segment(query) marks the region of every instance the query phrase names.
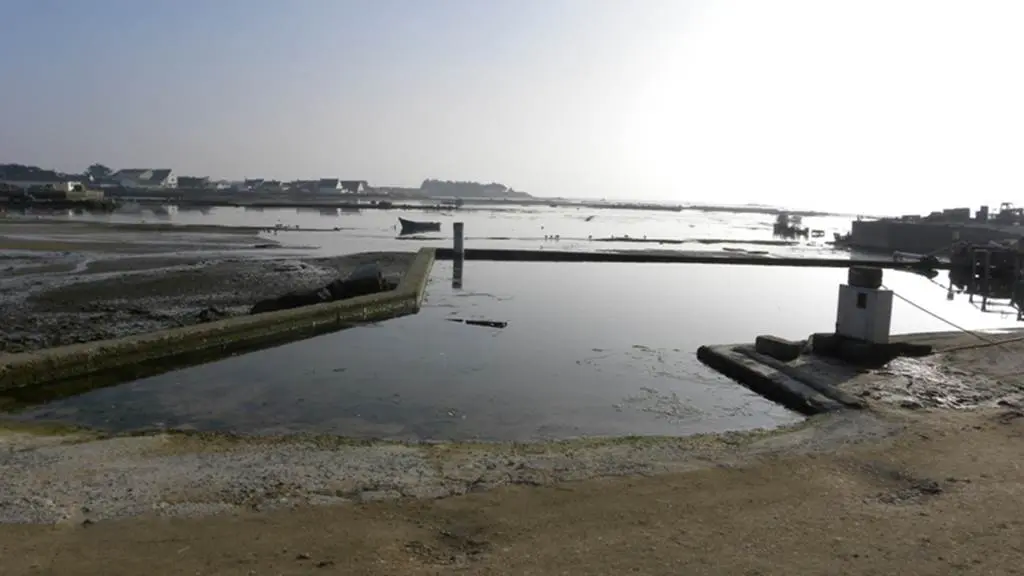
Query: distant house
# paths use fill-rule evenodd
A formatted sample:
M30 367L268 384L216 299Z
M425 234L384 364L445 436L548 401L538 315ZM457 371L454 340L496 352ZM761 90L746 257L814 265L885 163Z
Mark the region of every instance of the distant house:
M255 191L259 189L264 183L264 179L260 178L255 179L247 179L243 181L242 189L245 191Z
M259 188L260 191L269 193L276 192L280 192L284 190L284 186L281 181L273 180L265 180Z
M342 193L349 194L362 194L367 192L369 187L367 181L341 181Z
M54 197L82 201L87 200L98 201L104 199L104 192L100 190L89 190L83 182L70 180L61 182L52 186Z
M331 178L329 179L320 179L318 183L317 189L319 193L324 194L332 193L336 194L342 191L342 180L335 178Z
M25 189L39 187L52 187L68 180L68 178L53 171L40 169L36 167L13 164L0 166L0 182L10 188Z
M150 189L163 188L174 188L178 186L177 178L170 169L126 169L118 171L110 178L125 188L146 188Z
M177 180L177 187L183 189L210 189L212 186L208 177L179 176Z
M284 184L283 187L286 191L292 194L313 194L318 190L319 182L318 180L296 180Z
M84 192L85 186L81 183L83 182L67 180L56 183L52 185L52 188L57 191L62 193L75 192Z

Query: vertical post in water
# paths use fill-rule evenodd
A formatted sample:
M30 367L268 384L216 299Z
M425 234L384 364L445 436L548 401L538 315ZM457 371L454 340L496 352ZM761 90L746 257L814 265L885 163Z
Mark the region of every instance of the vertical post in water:
M970 271L968 291L969 295L969 301L972 305L974 302L973 298L977 290L978 267L977 258L977 252L972 246L968 251L970 258Z
M952 233L952 240L949 251L951 262L955 260L952 256L957 250L957 246L960 236L959 231L954 230ZM947 300L954 300L953 279L953 270L951 265L949 276L949 284L947 294Z
M464 253L464 222L454 222L453 227L453 288L461 288L463 275Z
M983 254L984 259L983 262L984 272L983 270L982 305L981 310L986 312L988 296L991 290L990 278L991 266L991 250L985 250Z
M1021 262L1022 255L1021 252L1021 242L1019 239L1014 261L1014 271L1011 292L1011 305L1017 309L1017 320L1020 321L1024 312L1021 307Z

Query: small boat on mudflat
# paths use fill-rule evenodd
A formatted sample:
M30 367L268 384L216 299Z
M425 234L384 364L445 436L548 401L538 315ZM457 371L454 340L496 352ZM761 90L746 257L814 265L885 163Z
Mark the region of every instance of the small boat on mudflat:
M401 234L413 234L427 232L435 232L441 230L441 222L422 222L409 220L399 217L399 221L401 226Z

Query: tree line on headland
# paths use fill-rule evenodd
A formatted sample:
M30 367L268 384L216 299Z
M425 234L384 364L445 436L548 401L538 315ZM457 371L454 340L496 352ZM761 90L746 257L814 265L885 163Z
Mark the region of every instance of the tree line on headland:
M448 196L464 198L530 198L528 193L516 191L509 187L499 183L492 183L484 184L466 181L446 181L431 179L425 179L420 187L421 192L429 196Z
M532 198L529 194L515 190L503 184L493 182L487 183L433 179L425 179L419 188L387 187L377 187L378 191L384 192L389 191L434 197L471 198ZM0 181L20 181L43 182L66 180L76 180L102 185L118 172L103 164L97 162L89 166L84 172L75 174L63 173L34 166L12 163L0 164ZM185 180L207 182L211 187L215 185L206 178L180 177ZM288 188L287 183L277 183L276 188ZM317 182L299 180L295 183L304 183Z

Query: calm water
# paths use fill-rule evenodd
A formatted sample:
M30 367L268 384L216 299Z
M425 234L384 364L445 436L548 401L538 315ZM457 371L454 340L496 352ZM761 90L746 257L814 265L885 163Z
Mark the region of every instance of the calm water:
M845 233L850 227L850 218L836 217L805 218L804 225L826 231L826 238L805 242L793 247L765 246L755 243L772 240L773 215L691 211L669 212L627 210L524 207L493 210L466 210L457 212L393 211L370 210L324 214L317 209L275 209L213 208L205 211L181 210L168 216L158 217L149 211L140 215L118 214L70 217L76 219L121 222L169 222L173 223L236 226L281 226L322 231L289 231L267 236L290 246L309 247L321 256L372 250L412 250L420 246L451 246L452 222L464 221L468 247L495 248L542 248L564 250L719 250L726 248L770 251L774 254L817 256L834 254L824 243L835 232ZM411 240L397 239L398 217L443 222L442 232ZM688 240L682 244L654 244L594 242L587 238L625 237ZM726 244L704 244L697 240L728 240ZM545 240L545 236L560 236L559 241Z
M796 421L798 417L701 366L694 356L700 344L748 342L761 332L796 338L834 327L836 293L846 271L726 266L467 262L462 289L451 288L451 263L437 262L422 313L94 392L36 409L21 417L64 420L111 429L166 427L265 433L308 431L403 439L459 439L522 440L589 435L652 434L676 435L771 426ZM980 313L962 297L947 302L943 288L922 277L887 271L885 281L892 289L954 322L972 329L1014 327L1014 317ZM949 326L899 300L892 316L895 333L947 330ZM484 328L447 321L451 317L508 321L505 329Z
M422 313L82 395L30 411L19 417L64 420L116 430L161 427L232 430L250 433L327 432L359 437L519 440L587 435L682 434L773 426L799 418L699 365L694 353L701 344L747 342L765 332L796 339L833 328L837 291L846 271L725 266L467 262L462 290L451 288L451 263L437 262ZM378 211L323 214L319 210L218 208L205 211L180 211L169 216L113 214L100 219L123 222L154 221L235 226L297 227L310 230L283 232L270 236L301 253L332 255L372 250L413 250L423 245L450 246L451 222L465 221L468 247L506 247L575 250L701 250L743 249L780 255L842 257L818 240L790 246L770 246L772 215L689 212L530 208L451 213ZM947 302L944 288L920 276L888 272L884 282L899 294L967 329L992 329L1017 326L1011 314L981 313L962 297ZM949 330L950 326L897 299L892 323L895 333ZM426 239L397 240L397 216L444 222L443 231ZM586 238L624 236L688 240L682 244L599 243ZM805 225L831 233L848 231L848 218L805 218ZM504 330L449 322L450 317L507 321Z

